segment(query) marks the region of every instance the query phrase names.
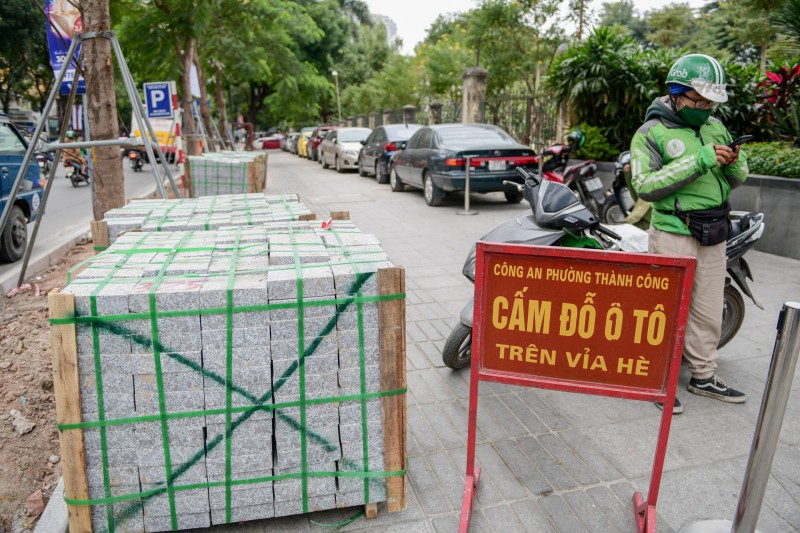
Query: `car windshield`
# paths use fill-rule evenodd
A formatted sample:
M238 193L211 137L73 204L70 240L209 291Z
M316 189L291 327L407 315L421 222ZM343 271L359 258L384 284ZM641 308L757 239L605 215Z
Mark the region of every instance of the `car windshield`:
M449 146L466 147L478 147L487 145L508 144L516 144L516 141L502 130L489 128L462 127L464 128L444 128L439 130L438 133L443 145Z
M339 142L359 142L366 139L370 135L371 130L367 129L355 129L351 130L340 130L339 135Z
M399 141L408 140L419 128L419 126L413 127L391 128L392 129L387 128L387 135L391 141Z

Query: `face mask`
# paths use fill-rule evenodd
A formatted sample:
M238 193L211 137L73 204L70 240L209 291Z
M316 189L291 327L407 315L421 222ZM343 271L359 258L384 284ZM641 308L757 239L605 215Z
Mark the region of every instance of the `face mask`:
M692 108L688 106L685 106L678 110L678 114L688 125L695 127L699 127L706 123L712 113L712 109L703 110Z

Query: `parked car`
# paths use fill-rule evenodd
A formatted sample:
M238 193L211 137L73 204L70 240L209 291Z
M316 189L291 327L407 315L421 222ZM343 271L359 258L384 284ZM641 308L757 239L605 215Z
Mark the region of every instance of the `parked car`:
M315 128L313 127L305 127L300 131L300 135L298 139L297 148L297 154L301 157L307 157L307 143L313 132Z
M300 135L300 132L294 132L289 134L287 141L288 151L293 154L297 154L297 146Z
M276 135L271 135L273 136L261 137L253 141L253 145L254 149L260 149L264 150L271 149L276 149L281 147L281 137Z
M0 235L0 262L13 262L22 258L27 246L28 229L27 224L35 221L38 215L43 192L39 165L33 157L22 181L18 194L11 207L6 226ZM21 134L10 121L7 115L0 113L0 210L4 209L9 199L16 178L25 156L27 145Z
M335 128L334 126L320 126L313 131L307 146L307 158L313 161L318 160L318 149L320 144L327 134L328 131Z
M432 207L442 204L447 192L465 190L467 156L470 157L470 191L483 193L503 191L508 202L517 203L522 200L522 195L516 187L502 184L506 180L522 183L515 170L519 167L534 169L538 166L538 158L529 147L519 144L503 130L495 126L484 124L450 124L423 127L416 132L395 155L389 170L390 185L395 192L403 191L406 184L423 189L426 203Z
M406 141L418 130L424 126L417 124L392 124L377 127L364 142L364 146L359 153L358 167L360 176L374 175L379 183L384 184L389 182L389 162L397 150L398 143Z
M337 172L342 172L346 169L353 169L357 168L358 162L358 154L361 147L361 142L366 140L372 130L368 128L348 127L330 131L320 145L320 153L323 169L333 165Z

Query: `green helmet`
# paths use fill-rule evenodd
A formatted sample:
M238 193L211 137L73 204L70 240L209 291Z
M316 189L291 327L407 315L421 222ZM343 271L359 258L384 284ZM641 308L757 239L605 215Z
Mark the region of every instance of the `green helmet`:
M703 97L711 101L720 103L728 100L725 75L722 67L717 60L707 55L699 54L689 54L678 59L672 66L666 79L666 84L677 84L693 89Z
M580 129L576 129L570 133L567 138L569 144L573 150L578 150L584 145L586 141L586 136Z
M73 139L73 140L77 138L77 136L76 132L70 130L66 132L65 137L65 138L69 139Z

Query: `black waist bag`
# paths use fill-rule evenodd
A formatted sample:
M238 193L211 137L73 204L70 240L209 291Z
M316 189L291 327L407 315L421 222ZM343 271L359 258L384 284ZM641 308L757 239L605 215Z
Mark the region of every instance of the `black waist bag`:
M728 216L731 210L730 204L726 201L721 206L702 210L665 212L674 215L680 219L686 226L695 238L704 246L711 246L724 242L729 238L731 230L731 224Z

